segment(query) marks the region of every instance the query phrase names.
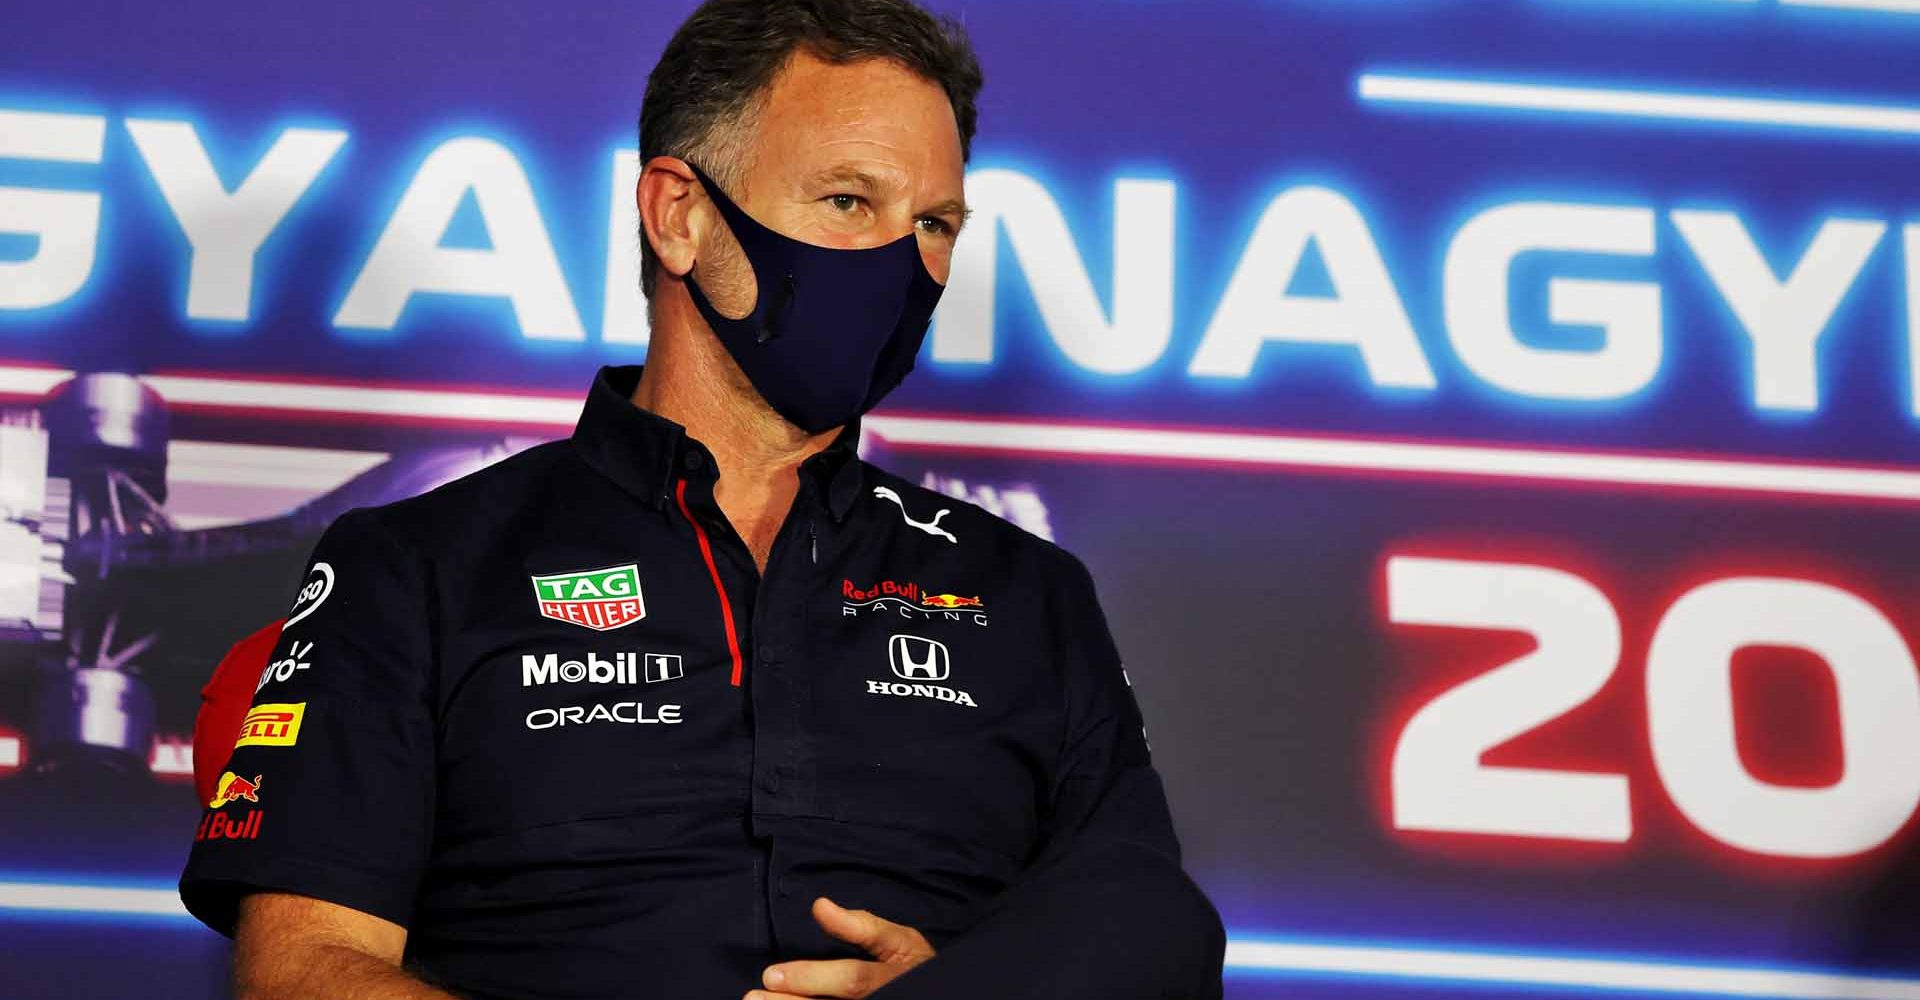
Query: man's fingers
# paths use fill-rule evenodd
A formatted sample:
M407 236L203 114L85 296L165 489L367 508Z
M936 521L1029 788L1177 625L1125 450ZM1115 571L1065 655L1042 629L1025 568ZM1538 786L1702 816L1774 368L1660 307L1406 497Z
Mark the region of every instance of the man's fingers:
M769 989L796 994L806 997L828 997L858 1000L877 989L891 978L880 963L854 959L790 961L769 966L763 975L763 982Z
M852 910L841 907L823 895L815 900L812 909L816 921L832 936L862 948L877 959L885 961L926 957L933 955L933 949L923 936L915 929L883 919L865 910Z
M880 949L895 942L886 940L887 927L898 927L865 910L851 910L841 907L824 895L813 901L812 912L817 922L832 936L861 947L876 957L880 957Z
M755 989L748 992L744 995L743 1000L812 1000L810 998L795 994Z
M934 956L934 949L916 929L885 920L867 911L842 908L824 896L816 898L811 911L817 922L832 936L862 948L875 957L875 961L852 959L789 961L768 966L763 973L763 984L768 990L749 992L749 1000L785 1000L790 996L860 1000L908 969Z

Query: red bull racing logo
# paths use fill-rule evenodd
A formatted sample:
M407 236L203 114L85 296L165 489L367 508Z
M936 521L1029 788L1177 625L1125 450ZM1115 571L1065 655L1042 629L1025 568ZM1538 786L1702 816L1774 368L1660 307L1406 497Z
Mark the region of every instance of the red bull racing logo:
M253 840L258 837L262 822L263 810L249 810L242 818L236 820L223 813L213 812L204 816L196 831L195 841L231 839Z
M941 592L931 592L918 583L884 580L867 587L858 586L850 579L843 579L843 615L849 617L878 613L914 619L967 621L983 626L988 623L984 601L980 596Z
M631 563L613 567L531 576L541 616L578 625L598 631L615 629L644 618L646 613L636 564Z
M259 802L258 793L263 779L260 774L249 780L241 777L228 770L219 779L214 797L208 803L208 808L219 809L231 802L241 800L255 803Z
M983 601L978 596L966 597L948 593L928 594L921 599L922 605L930 607L946 608L950 609L967 607L980 608L984 607Z
M248 810L237 819L217 810L236 801L258 803L263 777L257 774L250 780L229 771L223 773L216 787L215 795L208 803L209 809L215 810L203 816L196 830L194 840L252 840L258 837L262 823L263 811L258 809Z

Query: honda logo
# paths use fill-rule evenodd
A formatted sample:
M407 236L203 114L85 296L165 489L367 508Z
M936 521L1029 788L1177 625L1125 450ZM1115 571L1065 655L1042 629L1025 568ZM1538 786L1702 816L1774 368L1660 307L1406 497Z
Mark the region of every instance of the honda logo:
M948 678L950 667L949 653L946 646L939 641L897 633L891 637L889 652L892 671L899 677L906 680L939 681Z

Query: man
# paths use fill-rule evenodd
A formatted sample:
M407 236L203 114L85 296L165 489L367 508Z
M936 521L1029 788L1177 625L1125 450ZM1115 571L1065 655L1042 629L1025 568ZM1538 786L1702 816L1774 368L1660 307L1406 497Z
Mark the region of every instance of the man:
M1083 564L1062 550L978 509L890 476L854 455L860 417L912 367L966 213L962 183L981 75L961 31L902 0L711 0L682 25L651 75L641 117L643 269L653 328L648 364L599 370L574 433L417 497L345 513L324 533L202 824L180 888L191 912L235 939L235 977L242 997L863 997L1219 997L1223 936L1217 914L1186 875L1136 704Z

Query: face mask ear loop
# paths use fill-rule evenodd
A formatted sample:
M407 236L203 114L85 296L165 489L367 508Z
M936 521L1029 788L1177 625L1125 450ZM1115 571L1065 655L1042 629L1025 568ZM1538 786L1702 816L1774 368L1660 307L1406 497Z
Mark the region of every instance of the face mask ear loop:
M741 234L743 220L752 221L745 211L732 201L706 171L690 160L681 159L693 172L710 201L714 204L730 234L755 278L755 301L750 309L740 320L754 322L759 329L755 340L763 344L778 336L785 311L791 306L793 295L793 276L788 274L782 288L782 298L775 309L761 310L767 298L763 293L769 283L750 253L746 253L746 245ZM689 291L711 310L712 304L690 272L687 283Z

